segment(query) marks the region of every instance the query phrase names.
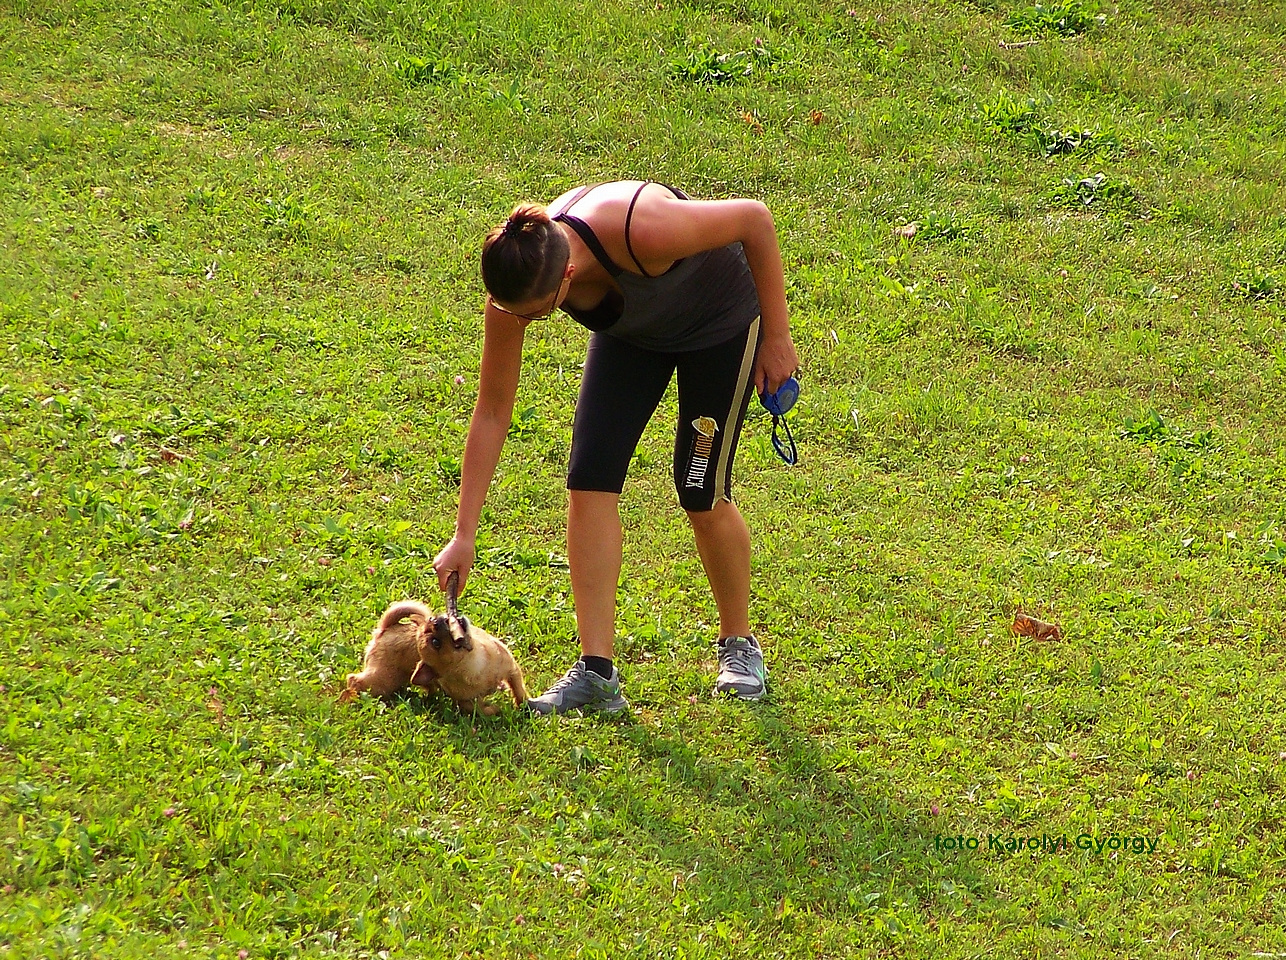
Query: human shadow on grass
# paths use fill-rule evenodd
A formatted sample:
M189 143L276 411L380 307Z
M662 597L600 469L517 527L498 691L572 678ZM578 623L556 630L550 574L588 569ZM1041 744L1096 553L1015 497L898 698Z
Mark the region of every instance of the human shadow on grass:
M877 772L840 769L811 736L798 730L787 706L769 703L746 705L729 702L726 709L744 713L751 735L746 758L721 759L702 752L700 742L664 732L632 715L601 721L611 725L624 752L633 751L637 764L621 759L637 771L626 778L590 776L559 780L559 785L628 821L636 851L674 869L677 882L708 917L776 915L791 906L824 915L854 916L896 909L899 902L951 913L992 897L992 883L975 859L934 850L933 828L927 817L904 808L891 789L882 791ZM476 760L513 753L527 738L531 723L552 722L506 704L497 717L463 714L445 697L405 690L388 701L431 725L463 756ZM715 808L714 815L694 818L690 812L695 807ZM522 763L528 775L542 773Z
M991 883L970 858L935 852L932 826L865 778L835 768L815 741L795 728L785 707L762 704L747 709L759 758L767 761L767 770L752 760L713 760L688 740L662 734L645 723L621 727L621 741L631 744L652 775L670 785L668 790L613 789L601 802L628 804L629 818L661 859L674 863L690 895L711 915L780 913L791 905L826 915L852 915L883 911L902 902L921 905L935 900L947 913L991 897ZM721 809L692 827L691 807L697 803Z

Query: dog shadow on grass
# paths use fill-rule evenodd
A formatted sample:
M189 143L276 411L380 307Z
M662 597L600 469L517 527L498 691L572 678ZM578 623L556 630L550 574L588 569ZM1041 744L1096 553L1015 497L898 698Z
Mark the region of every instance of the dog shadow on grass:
M493 704L500 708L495 716L487 716L479 710L472 712L461 711L448 697L439 693L426 693L408 689L392 695L386 701L389 708L407 712L419 722L439 732L461 755L486 754L499 747L516 746L524 739L530 719L522 709L514 707L512 699L498 695L492 698Z
M387 697L385 702L391 707L406 711L415 716L423 718L425 722L437 722L450 726L466 725L482 723L499 726L510 726L514 724L505 722L509 714L516 713L512 708L512 700L506 698L503 702L498 694L493 698L495 705L501 707L496 716L488 716L480 709L469 711L459 709L449 697L439 692L428 692L409 687Z

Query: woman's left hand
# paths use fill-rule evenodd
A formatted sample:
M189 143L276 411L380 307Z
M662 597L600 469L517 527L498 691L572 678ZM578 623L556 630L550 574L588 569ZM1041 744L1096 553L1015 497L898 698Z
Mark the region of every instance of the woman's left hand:
M795 374L799 367L799 357L788 333L780 336L765 335L759 350L754 373L754 383L757 392L764 393L766 384L767 393L774 394L787 379Z

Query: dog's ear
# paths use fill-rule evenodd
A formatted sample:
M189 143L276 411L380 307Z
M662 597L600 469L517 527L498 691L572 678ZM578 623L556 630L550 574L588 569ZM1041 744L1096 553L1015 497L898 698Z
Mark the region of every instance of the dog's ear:
M425 688L431 688L437 679L437 675L435 671L421 660L417 665L409 683L413 685Z

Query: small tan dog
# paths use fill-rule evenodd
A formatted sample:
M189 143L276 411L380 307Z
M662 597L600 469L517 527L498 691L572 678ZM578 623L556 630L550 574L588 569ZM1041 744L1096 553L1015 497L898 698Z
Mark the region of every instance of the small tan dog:
M439 616L419 634L418 663L410 679L412 684L428 688L434 685L448 695L462 712L470 712L476 708L486 716L494 715L499 711L490 703L477 707L477 701L506 686L520 708L528 698L521 669L504 643L457 614L452 616Z
M341 701L350 701L365 691L376 697L385 697L401 690L411 683L419 662L419 639L433 617L428 608L416 601L405 601L390 605L379 620L365 649L363 671L347 674L346 689L341 695ZM428 689L437 689L435 684Z
M379 620L365 649L363 671L349 674L340 699L345 703L366 692L378 697L386 697L410 685L446 693L463 712L473 711L477 701L506 686L519 707L528 699L521 669L506 646L499 640L471 623L454 609L454 581L448 594L448 615L435 617L425 605L411 599L390 605ZM484 715L495 715L499 710L488 703L478 708Z

